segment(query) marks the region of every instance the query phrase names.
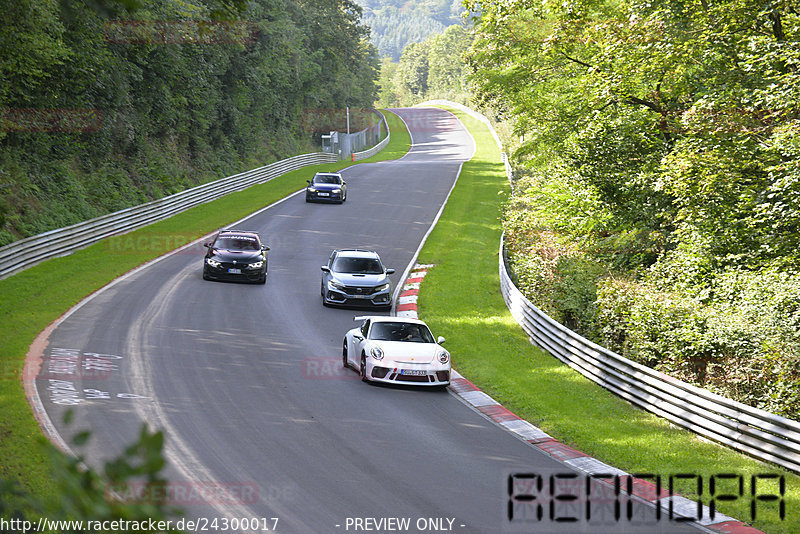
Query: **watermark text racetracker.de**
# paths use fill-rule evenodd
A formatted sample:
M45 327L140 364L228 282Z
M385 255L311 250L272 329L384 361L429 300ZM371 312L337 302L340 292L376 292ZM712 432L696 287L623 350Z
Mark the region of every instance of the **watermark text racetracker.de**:
M254 42L258 35L258 25L249 21L179 20L115 20L105 23L104 34L106 41L115 44L138 45L183 45L187 44L202 45L215 45L246 44Z
M108 237L104 242L106 250L109 254L118 255L163 254L177 249L181 249L179 253L192 255L205 254L204 244L199 242L190 247L182 248L196 240L198 236L191 234L171 233L167 234L155 233L142 233L138 232L134 234L128 234Z
M0 109L0 131L18 133L45 133L49 134L72 133L90 133L99 131L102 127L103 121L103 113L97 109L57 108L42 109L38 108L11 108L9 109Z
M153 534L172 532L176 530L190 532L230 532L235 531L264 532L274 532L278 530L279 518L275 517L232 518L224 517L203 517L195 519L156 520L152 519L131 520L127 519L95 520L55 520L42 517L35 521L16 518L10 519L0 518L0 532L8 532L22 534L52 532L73 532L96 533L121 532L147 532Z

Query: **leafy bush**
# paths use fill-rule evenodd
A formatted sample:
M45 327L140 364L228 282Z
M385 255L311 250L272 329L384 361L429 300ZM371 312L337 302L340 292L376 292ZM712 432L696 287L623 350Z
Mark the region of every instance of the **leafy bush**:
M141 430L138 440L129 446L118 456L106 462L102 473L86 468L83 458L69 456L51 447L52 473L55 495L51 500L32 495L16 483L0 478L0 518L26 520L36 523L40 517L52 521L84 521L101 522L119 520L135 521L141 524L164 522L178 518L182 511L167 504L165 500L168 493L164 488L167 482L159 474L165 464L162 453L164 437L161 432L149 432L145 424ZM74 445L81 446L89 440L89 434L83 431L74 437ZM146 499L129 501L118 499L115 494L120 495L146 495ZM130 484L135 484L136 491L126 491ZM127 528L108 532L129 532ZM58 533L79 531L62 529ZM174 533L181 531L172 528L166 531ZM84 525L84 532L92 531Z
M738 401L794 418L800 417L800 339L798 327L800 304L800 277L777 272L763 273L732 272L723 274L714 286L718 291L718 299L707 304L681 293L660 290L652 284L617 278L603 279L598 290L596 321L599 342L624 356L686 381L701 386Z

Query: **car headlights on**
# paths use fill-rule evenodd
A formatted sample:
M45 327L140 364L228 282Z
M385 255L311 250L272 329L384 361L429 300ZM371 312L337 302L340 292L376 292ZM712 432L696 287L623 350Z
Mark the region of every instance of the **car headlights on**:
M390 287L390 283L385 283L375 288L375 291L384 291L389 289Z
M316 188L312 187L308 187L307 190L309 192L315 193L317 190Z
M373 347L370 351L372 357L377 360L382 360L384 356L382 349L378 347Z
M338 282L331 280L328 283L329 287L338 290L342 291L346 288L345 287L344 285Z
M264 261L263 260L248 264L248 268L253 269L259 269L263 267L264 263Z
M206 261L206 263L210 266L214 268L218 268L221 264L222 263L218 261L211 258L207 258Z
M336 194L340 194L341 193L341 189L339 188L337 188L332 190L332 193Z
M437 359L443 364L448 362L450 358L450 357L449 353L445 350L441 350L437 355Z

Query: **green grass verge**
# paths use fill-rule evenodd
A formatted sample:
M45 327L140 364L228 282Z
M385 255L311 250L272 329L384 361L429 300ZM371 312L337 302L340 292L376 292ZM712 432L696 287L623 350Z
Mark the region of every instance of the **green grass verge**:
M703 503L708 504L709 476L729 473L744 475L746 495L733 503L719 503L718 510L770 533L800 533L800 478L786 471L753 460L714 444L701 441L692 433L673 427L664 420L631 406L532 345L508 311L500 291L498 268L498 249L501 233L501 204L508 198L509 188L499 150L485 125L456 110L451 110L465 123L477 141L478 150L474 158L464 165L460 178L437 225L420 254L419 263L437 264L426 276L418 303L421 317L427 321L436 334L446 336L456 369L516 414L539 427L560 441L627 472L660 474L666 484L669 476L681 473L697 474L703 477ZM749 477L762 473L778 473L786 476L785 521L779 518L777 502L757 502L757 520L751 522ZM779 494L778 484L765 483L759 494ZM689 482L677 486L680 493L688 497L696 497ZM722 483L725 492L735 492L734 486Z
M47 456L47 444L26 400L21 379L25 355L36 336L50 324L85 297L126 272L185 243L189 242L241 218L304 187L308 178L315 172L346 168L354 163L348 162L310 166L283 175L270 181L193 208L168 219L119 237L107 239L65 257L52 259L0 281L0 385L0 478L17 481L35 495L49 496L52 487L50 462ZM384 112L390 127L391 139L387 147L373 157L356 163L366 163L395 159L405 154L410 148L410 136L403 122L392 112Z

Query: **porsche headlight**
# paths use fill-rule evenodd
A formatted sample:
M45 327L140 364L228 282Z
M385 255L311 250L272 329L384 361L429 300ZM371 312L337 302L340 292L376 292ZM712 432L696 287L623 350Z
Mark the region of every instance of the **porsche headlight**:
M251 269L259 269L263 267L264 263L264 261L263 260L248 264L248 268Z
M448 362L450 358L449 354L446 350L442 350L438 352L437 357L440 362L444 364Z
M382 349L378 347L373 347L370 351L372 357L377 360L382 360L384 356Z
M218 261L213 259L214 258L207 258L206 261L206 263L210 266L214 268L218 268L221 264L222 263Z
M389 289L390 287L390 283L385 283L387 284L383 284L375 288L375 291L384 291Z

